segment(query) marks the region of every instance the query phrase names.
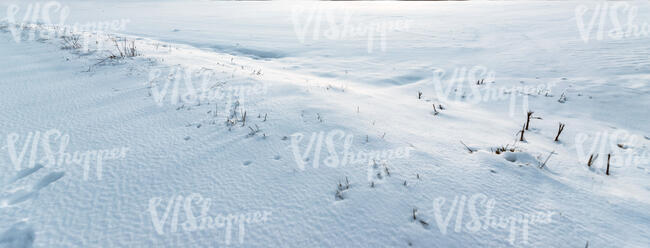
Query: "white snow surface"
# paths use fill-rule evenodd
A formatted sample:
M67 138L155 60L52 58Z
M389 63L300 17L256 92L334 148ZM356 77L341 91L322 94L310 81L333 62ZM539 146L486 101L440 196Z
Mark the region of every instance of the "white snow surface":
M98 50L62 49L61 37L15 40L4 11L0 13L0 93L0 247L536 247L621 247L647 247L650 243L650 164L648 159L650 87L650 36L596 39L582 40L574 9L582 5L595 9L596 2L255 2L171 1L61 1L71 11L65 24L128 20L123 30L90 34L84 38L107 42L114 37L134 40L140 56L102 62L113 48L112 43ZM93 162L88 170L76 164L46 165L38 160L30 166L15 168L9 139L18 133L17 150L28 147L22 165L28 165L32 144L26 144L29 133L44 135L50 129L70 136L67 152L125 148L123 157L104 161L100 172ZM164 80L150 80L153 72L170 73L179 68L213 72L214 92L255 88L259 91L231 97L240 101L233 118L241 120L244 110L248 120L229 126L229 99L174 104L174 95L155 101ZM331 39L321 34L316 39L311 25L302 43L297 30L310 22L295 10L318 10L339 21L352 12L351 22L365 24L409 20L408 28L387 32L383 49L380 35ZM344 135L352 135L352 151L380 151L408 148L408 155L370 165L366 162L327 167L328 143L324 141L319 159L312 150L302 169L294 151L297 132L305 137L297 145L302 156L313 134L339 132L333 143L339 159L343 157ZM439 98L434 70L479 67L494 71L495 77L478 88L485 99L472 103L471 96L457 100ZM185 229L187 206L168 204L175 196L186 199L194 194L211 200L207 216L267 213L261 222L195 230ZM471 204L462 201L478 194L494 201L493 217L504 219L523 213L550 213L549 222L501 228L484 225L479 231L471 231ZM491 89L541 86L551 85L549 91L511 92L502 99L487 98ZM650 23L649 2L628 2L639 9L635 22ZM528 109L541 119L533 119L523 141L517 141ZM0 11L18 5L23 12L31 2L1 1ZM155 227L168 205L171 210L161 232ZM594 165L588 168L586 158L592 153L600 154ZM614 154L609 176L605 167L607 153ZM557 142L553 142L560 122L567 125ZM154 217L150 207L153 198L161 200ZM172 217L178 209L178 230L172 230ZM514 150L497 154L493 150L506 145ZM193 202L194 215L199 217L200 203ZM482 216L485 210L483 202L475 204ZM328 20L323 16L321 31L327 30ZM60 139L52 139L52 149L59 148ZM51 27L38 25L32 28L41 32ZM341 199L337 196L337 184L342 183ZM467 88L452 92L472 95ZM523 110L522 99L528 99L528 108ZM192 78L197 88L202 78Z

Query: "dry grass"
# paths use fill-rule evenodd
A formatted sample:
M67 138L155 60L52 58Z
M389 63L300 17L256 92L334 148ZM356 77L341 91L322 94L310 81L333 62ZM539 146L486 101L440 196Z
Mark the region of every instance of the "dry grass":
M61 37L62 39L62 49L68 50L70 49L74 49L74 50L82 48L81 37L80 35L67 35Z

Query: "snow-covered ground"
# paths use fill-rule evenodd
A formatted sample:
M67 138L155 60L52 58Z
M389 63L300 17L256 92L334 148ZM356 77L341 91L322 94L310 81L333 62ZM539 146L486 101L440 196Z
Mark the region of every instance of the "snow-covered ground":
M648 108L650 104L650 4L646 2L294 2L152 1L91 1L31 2L2 0L0 11L0 247L575 247L647 247L650 243L650 176ZM528 129L521 133L528 111L533 111ZM561 124L566 126L554 142Z

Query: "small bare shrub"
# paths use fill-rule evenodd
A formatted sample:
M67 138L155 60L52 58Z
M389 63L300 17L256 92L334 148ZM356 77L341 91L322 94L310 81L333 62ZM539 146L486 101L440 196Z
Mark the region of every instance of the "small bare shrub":
M506 145L504 146L500 146L493 150L497 155L502 153L505 152L514 152L516 151L516 147L508 147L511 145Z
M114 45L116 49L115 53L111 52L111 56L109 56L109 58L114 59L121 59L135 57L139 55L139 54L135 45L135 41L131 40L132 41L127 41L129 40L125 39L121 42L122 44L121 46L117 39L113 39Z
M68 35L62 36L62 49L66 49L67 50L72 49L77 50L75 49L80 49L82 46L81 40L81 36L77 34L71 34L73 35Z
M344 196L343 193L350 188L350 184L347 176L345 179L345 185L343 185L339 180L337 187L337 189L335 195L335 200L344 200ZM372 186L374 187L374 181Z
M468 150L470 154L476 151L476 150L469 147L462 141L459 142Z
M559 137L565 126L565 124L561 123L559 123L559 127L558 132L556 136L554 141L557 142L559 141Z
M545 167L548 161L554 153L554 151L551 151L550 153L544 162L539 165L540 170L541 169Z
M589 159L588 162L588 167L592 167L591 166L596 159L597 159L598 155L597 153L595 157L594 158L594 154L591 154Z
M609 171L610 167L610 162L611 154L608 154L607 163L606 175L610 175Z
M558 100L558 102L563 103L565 103L567 101L566 92L563 92Z
M542 119L541 117L537 117L533 116L534 111L528 111L527 114L527 121L525 127L526 130L529 130L529 126L531 118L532 119Z
M254 136L261 131L259 127L255 123L255 128L253 128L249 126L250 131L251 130L248 134L248 136L252 137L253 136Z

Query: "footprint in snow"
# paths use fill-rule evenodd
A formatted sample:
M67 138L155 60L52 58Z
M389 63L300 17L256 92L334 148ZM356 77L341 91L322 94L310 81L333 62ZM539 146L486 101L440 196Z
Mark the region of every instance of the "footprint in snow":
M35 166L31 168L27 168L20 171L9 181L10 184L15 182L34 173L39 170L43 168L43 165L39 164L36 164Z
M64 176L65 173L63 172L52 172L44 177L40 180L39 180L37 184L34 185L33 190L35 191L39 191L43 188L60 179Z
M37 180L31 187L32 188L7 190L3 189L6 192L10 192L10 196L6 197L0 198L0 208L17 204L33 198L37 196L39 191L60 179L66 174L63 172L52 172ZM11 225L11 227L0 234L0 247L25 248L33 247L33 243L35 239L35 232L31 225L23 221ZM21 180L28 180L35 177L33 175L45 167L40 164L36 164L34 167L22 169L16 173L16 175L9 179L5 186L10 187L15 183Z
M32 247L35 239L35 231L31 226L24 222L16 223L10 228L0 235L0 247L6 247L25 248Z
M281 156L279 155L275 155L274 158L274 160L280 160L281 158Z
M244 161L243 164L244 166L248 166L248 165L252 164L252 161Z
M39 191L63 177L65 173L63 172L51 172L43 177L34 184L31 189L8 190L11 192L9 196L0 199L0 207L11 206L25 201L33 198L37 196ZM20 171L13 177L9 181L7 186L10 186L14 183L25 178L31 178L30 176L34 174L41 169L44 168L43 165L38 164L33 167L24 169Z

